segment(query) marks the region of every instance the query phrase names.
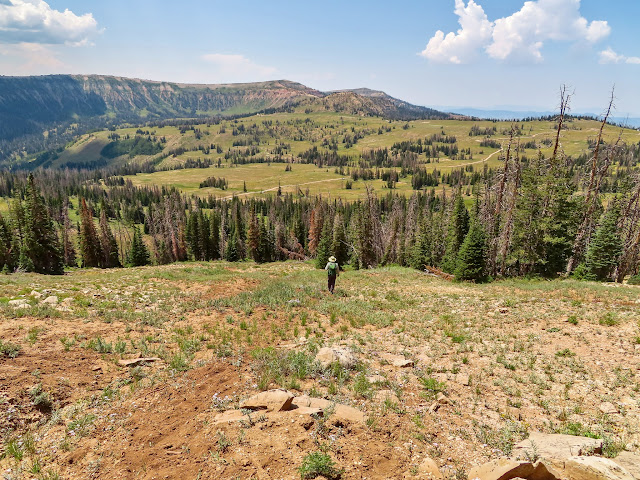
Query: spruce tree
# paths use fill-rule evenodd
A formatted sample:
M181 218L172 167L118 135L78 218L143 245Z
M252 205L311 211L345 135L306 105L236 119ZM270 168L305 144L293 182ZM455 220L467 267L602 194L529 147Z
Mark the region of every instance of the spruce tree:
M602 281L609 279L614 271L622 254L623 246L617 225L620 217L620 208L616 201L605 214L601 223L588 246L584 267L586 278Z
M342 215L336 214L333 224L333 235L330 250L334 257L335 256L339 265L343 266L349 261L349 253L345 228Z
M102 267L104 255L103 256L102 248L95 226L92 213L84 198L80 198L80 213L81 221L79 235L80 233L80 251L83 267Z
M331 254L330 250L332 241L332 223L327 215L322 229L320 239L317 250L316 257L316 268L323 269L326 265Z
M103 258L103 262L102 264L103 268L114 268L121 267L118 246L114 236L109 225L104 207L101 211L100 222L100 241Z
M461 281L465 280L477 282L487 281L486 272L487 248L486 235L484 230L477 219L474 219L468 233L463 242L458 253L455 274L455 279Z
M420 270L424 270L425 266L431 265L431 233L430 224L425 214L421 219L416 237L416 241L411 252L410 263L410 267Z
M72 267L77 267L77 262L76 251L69 234L71 227L68 210L69 210L69 200L67 196L62 209L62 221L60 227L64 261L64 265Z
M220 258L220 216L219 212L213 212L210 217L210 230L211 252L211 259L215 260Z
M459 250L469 230L469 213L465 205L461 194L458 192L450 219L448 228L445 255L442 262L442 268L445 272L454 273L457 265L456 260Z
M263 259L261 248L260 227L258 219L254 211L253 210L251 217L249 226L247 244L249 256L257 263L261 263Z
M8 223L0 213L0 270L7 271L13 271L14 267L14 259L12 253L13 235Z
M64 274L64 263L63 252L54 226L43 199L35 184L33 174L29 174L25 198L25 233L21 253L26 270L46 274Z
M148 265L150 257L149 252L142 238L142 236L138 227L134 225L133 232L133 237L131 245L128 256L128 266L141 266Z

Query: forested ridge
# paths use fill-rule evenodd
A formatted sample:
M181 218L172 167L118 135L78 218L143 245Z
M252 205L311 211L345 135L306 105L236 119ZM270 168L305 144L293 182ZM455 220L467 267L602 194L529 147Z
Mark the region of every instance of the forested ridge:
M518 138L519 125L514 124L502 152L500 167L475 171L471 165L441 176L437 169L428 172L417 162L417 155L456 144L456 137L437 134L419 141L395 143L391 149L371 150L361 157L356 168L353 159L331 151L308 150L297 161L349 172L353 180L375 178L386 180L388 192L381 196L370 185L360 200L348 201L313 196L301 191L258 198L188 196L174 187L136 186L122 176L144 170L144 165L130 164L99 169L40 169L36 173L0 171L0 197L11 198L9 211L0 216L0 267L6 274L18 270L62 274L64 265L107 268L191 260L270 261L314 258L320 268L332 254L341 264L363 269L391 263L449 273L460 279L482 281L492 278L529 275L552 277L568 273L587 278L619 281L637 273L640 248L640 177L637 173L640 145L602 139L606 115L597 136L589 142L589 154L574 158L563 153L561 142L568 99L564 98L549 155L524 156L524 149L532 147ZM399 176L411 172L414 192L410 197L396 194L393 187ZM209 177L199 186L226 189L228 184L224 177ZM472 127L468 135L484 135L487 142L495 132ZM127 141L150 148L142 136ZM283 158L288 171L296 160ZM465 193L474 202L464 201Z

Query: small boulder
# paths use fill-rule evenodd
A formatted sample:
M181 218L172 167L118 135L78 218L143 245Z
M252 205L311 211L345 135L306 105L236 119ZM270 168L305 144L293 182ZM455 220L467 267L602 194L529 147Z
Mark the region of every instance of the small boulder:
M49 296L42 301L41 303L45 305L57 305L58 303L58 297L54 295L50 296Z
M349 369L355 367L357 363L357 358L349 349L340 347L323 347L318 352L315 359L320 363L323 368L328 368L331 364L338 363L345 368Z
M564 467L562 471L564 477L570 478L572 480L635 480L635 478L625 469L612 460L607 458L591 456L575 456L569 458L562 463Z
M525 461L518 461L507 459L498 459L477 467L472 468L469 474L469 480L509 480L519 478L530 480L558 480L562 478L557 471L541 462L537 462L533 463Z
M430 458L426 458L418 467L418 474L420 478L438 480L442 480L443 476L434 460Z
M531 432L529 437L515 445L512 452L512 458L517 459L527 459L534 451L540 459L552 459L557 461L561 461L569 457L591 454L599 454L602 450L602 440L569 435L553 434L545 434L537 432Z
M245 409L255 410L280 411L286 411L291 409L292 402L295 397L289 392L283 389L274 389L257 394L243 401L240 406Z
M293 401L293 404L300 408L305 407L318 408L324 411L333 409L333 416L340 420L357 423L363 423L366 421L366 417L362 412L355 408L340 404L335 403L325 399L311 397L305 396L296 397Z
M17 299L13 300L9 300L8 305L13 307L14 309L25 308L31 308L31 305L24 299Z

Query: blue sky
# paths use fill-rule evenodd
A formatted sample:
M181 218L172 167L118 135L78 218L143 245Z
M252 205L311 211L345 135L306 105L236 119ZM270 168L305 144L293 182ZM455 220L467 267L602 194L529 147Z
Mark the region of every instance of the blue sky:
M560 85L567 84L574 93L573 110L599 113L606 105L613 84L616 88L617 115L640 116L640 35L634 25L640 17L640 1L634 0L474 0L434 0L381 2L363 1L258 1L228 2L197 0L170 1L162 0L0 0L0 75L26 75L56 73L96 73L192 83L218 83L243 82L285 78L322 90L364 87L382 90L396 97L421 105L489 108L500 107L554 110Z

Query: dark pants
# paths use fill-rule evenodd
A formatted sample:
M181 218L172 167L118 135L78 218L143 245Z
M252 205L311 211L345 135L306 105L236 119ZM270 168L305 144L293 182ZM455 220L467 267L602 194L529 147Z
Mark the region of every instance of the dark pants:
M337 275L328 275L328 288L329 292L333 293L335 286Z

